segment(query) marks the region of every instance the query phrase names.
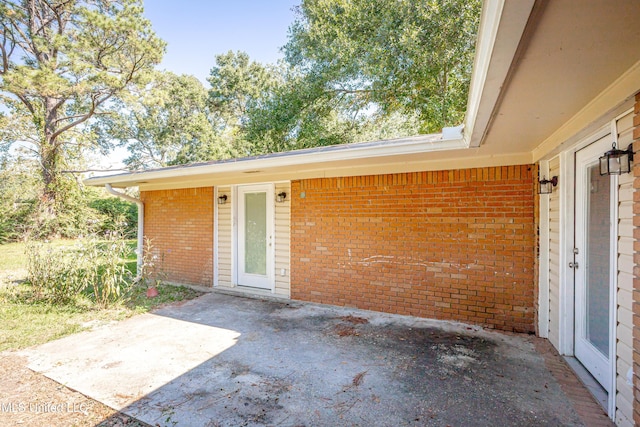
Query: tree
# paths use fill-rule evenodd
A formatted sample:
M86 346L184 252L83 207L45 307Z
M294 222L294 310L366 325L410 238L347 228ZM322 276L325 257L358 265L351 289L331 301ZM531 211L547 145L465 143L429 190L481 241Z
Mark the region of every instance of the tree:
M146 169L203 160L224 158L230 156L230 148L221 141L218 134L220 125L216 123L216 119L209 109L207 101L208 93L200 81L192 75L178 75L168 72L155 72L149 84L120 98L114 106L118 113L103 117L100 121L99 134L104 142L114 138L119 144L128 148L131 155L125 162L131 169Z
M92 118L102 113L111 99L134 85L142 82L150 69L161 60L165 45L153 32L149 21L144 18L141 0L0 0L0 95L15 127L3 134L5 144L18 143L28 145L39 163L43 184L43 198L55 212L61 201L61 172L70 156L97 142L95 136L87 132L87 126Z
M316 96L340 100L342 107L354 114L378 110L387 115L397 111L408 116L418 114L422 132L437 132L444 126L460 124L464 116L480 9L480 0L429 0L425 1L399 0L391 2L387 0L302 0L296 21L290 28L289 40L284 49L288 63L302 70L304 74L316 76L322 87Z
M206 80L210 83L209 98L211 107L223 118L228 127L238 126L242 124L251 105L257 102L261 99L279 83L280 71L274 67L268 67L250 60L248 55L244 52L236 52L230 51L225 54L215 56L216 64L210 71L210 77Z
M251 103L247 113L247 118L242 128L244 138L249 142L251 154L263 154L273 152L399 137L419 133L419 122L416 114L393 112L368 111L359 109L352 109L350 103L345 104L344 99L325 89L326 78L312 71L305 73L295 68L283 69L282 83L275 87L258 102Z

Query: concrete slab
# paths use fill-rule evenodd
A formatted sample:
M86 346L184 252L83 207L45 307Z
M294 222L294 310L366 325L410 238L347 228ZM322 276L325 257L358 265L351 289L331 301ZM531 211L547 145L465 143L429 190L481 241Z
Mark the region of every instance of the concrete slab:
M59 382L152 425L170 426L347 425L387 426L462 425L469 426L582 425L580 419L526 336L502 334L452 323L302 303L266 301L212 293L183 304L136 317L96 331L81 333L22 352L30 361L29 367Z

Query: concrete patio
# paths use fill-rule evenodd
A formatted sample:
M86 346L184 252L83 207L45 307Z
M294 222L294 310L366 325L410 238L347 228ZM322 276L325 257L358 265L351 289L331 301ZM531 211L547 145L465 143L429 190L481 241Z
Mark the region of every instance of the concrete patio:
M269 301L212 293L191 301L22 351L28 359L30 368L56 381L151 425L171 426L346 425L379 426L436 425L466 426L583 425L571 402L536 351L530 337L482 330L459 324L295 302Z

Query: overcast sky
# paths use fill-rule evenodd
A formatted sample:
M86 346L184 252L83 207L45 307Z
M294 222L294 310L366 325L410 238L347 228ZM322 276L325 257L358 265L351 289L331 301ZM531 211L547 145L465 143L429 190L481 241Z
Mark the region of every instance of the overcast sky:
M151 21L156 34L168 43L167 50L160 68L180 74L193 74L205 83L210 70L215 63L215 55L238 50L247 52L252 60L264 63L274 63L283 56L279 49L286 43L288 26L293 22L294 14L293 9L301 0L144 0L145 16Z

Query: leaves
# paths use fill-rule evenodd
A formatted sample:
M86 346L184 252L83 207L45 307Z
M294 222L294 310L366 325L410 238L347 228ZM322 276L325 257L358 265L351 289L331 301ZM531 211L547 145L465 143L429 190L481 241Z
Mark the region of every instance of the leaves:
M144 169L218 158L226 158L232 156L233 148L225 139L219 116L214 115L209 107L207 91L197 78L187 75L178 75L168 72L154 72L152 81L144 87L121 97L114 105L114 113L101 118L95 129L104 145L113 139L130 150L131 156L124 161L131 169Z
M88 128L91 119L103 113L105 108L113 97L134 86L145 82L152 67L161 60L165 45L152 31L150 22L143 17L141 0L86 0L72 1L50 0L0 0L0 93L8 112L8 119L19 125L3 132L1 140L8 144L25 143L39 162L44 184L44 193L47 199L56 199L59 193L60 171L72 153L96 146L97 140Z
M332 98L339 98L346 110L355 111L372 106L378 107L385 113L399 112L406 115L418 114L421 122L421 131L438 132L443 126L459 124L464 114L480 8L480 1L444 0L420 1L402 0L391 2L384 0L303 0L298 10L298 18L291 27L289 41L284 49L287 60L291 65L301 68L305 74L315 73L322 82L324 91Z

